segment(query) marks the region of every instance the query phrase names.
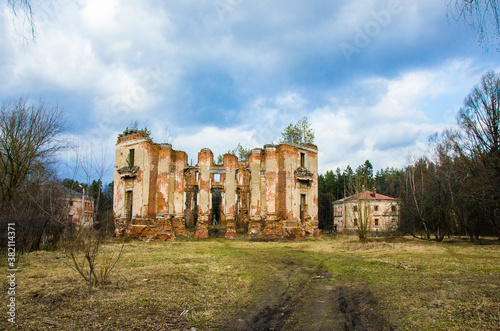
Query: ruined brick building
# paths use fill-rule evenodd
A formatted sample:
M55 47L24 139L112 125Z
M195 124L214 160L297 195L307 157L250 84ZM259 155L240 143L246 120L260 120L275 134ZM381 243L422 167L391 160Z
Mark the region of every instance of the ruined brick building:
M144 239L172 240L177 235L187 235L186 228L194 228L196 238L207 238L210 225L216 222L225 226L225 237L229 239L236 238L237 229L252 234L270 237L282 237L299 238L318 235L318 192L317 147L311 144L301 145L284 143L253 149L247 161L239 161L236 156L228 153L224 154L222 164L214 164L214 154L206 147L198 153L197 165L188 165L188 156L185 152L173 150L171 145L154 143L146 132L139 130L127 130L119 135L116 147L113 208L117 234Z

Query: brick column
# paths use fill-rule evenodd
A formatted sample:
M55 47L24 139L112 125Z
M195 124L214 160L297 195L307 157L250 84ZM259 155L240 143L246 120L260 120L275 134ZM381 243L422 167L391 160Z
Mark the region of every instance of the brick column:
M283 237L283 228L277 217L276 204L277 196L278 170L278 166L276 148L274 145L265 145L265 160L266 172L265 176L266 182L266 202L265 200L266 209L265 226L263 232L263 236L274 237Z
M213 154L210 149L204 148L199 152L198 157L199 176L198 207L198 218L195 235L196 238L208 238L208 230L210 211L210 190L211 186L210 177L210 170L213 160Z
M225 237L228 239L236 239L237 235L236 234L236 189L237 188L236 181L236 170L238 166L238 159L235 155L229 154L224 154L223 162L226 172L224 184L224 202L223 204L224 208L223 213L225 214L226 222L226 233Z
M185 203L184 186L184 169L187 164L187 160L188 158L186 153L179 151L175 151L174 168L175 169L174 178L173 208L174 207L172 218L172 226L176 234L176 235L187 236L185 225L184 210Z
M249 165L251 173L250 176L250 216L248 234L260 234L262 225L261 210L261 149L253 149L249 157Z

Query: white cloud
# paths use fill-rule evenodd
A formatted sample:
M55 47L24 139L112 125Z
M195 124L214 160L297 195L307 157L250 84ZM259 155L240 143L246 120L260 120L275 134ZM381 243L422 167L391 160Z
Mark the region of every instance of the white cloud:
M108 33L111 31L116 31L118 27L117 26L115 21L115 17L117 12L118 2L117 0L88 0L85 7L82 9L81 13L84 23L89 29L93 30L97 33Z
M357 65L347 63L339 50L339 42L353 42L356 33L378 19L373 15L388 9L388 0L311 2L280 0L271 2L242 0L162 2L158 1L77 0L39 1L35 9L40 21L36 44L19 49L21 25L16 32L11 24L13 16L4 3L1 29L5 42L0 49L0 72L6 78L1 83L1 93L61 96L69 103L61 105L76 117L76 111L86 112L74 129L86 132L96 128L105 132L109 149L113 150L117 132L134 120L148 124L155 137L164 138L163 129L168 127L174 136L174 148L185 150L193 160L201 148L208 147L220 155L240 142L247 147L259 147L266 143L277 142L284 127L307 114L316 132L316 140L320 150L320 172L349 164L355 167L369 158L377 168L404 164L408 151L424 151L427 135L452 124L454 116L470 89L488 68L500 68L497 56L476 50L461 29L454 30L447 21L443 3L430 0L411 2L400 0L403 12L393 15L356 57ZM211 117L221 118L219 128L204 122ZM200 75L213 88L197 87ZM192 118L179 112L188 112L192 103L202 109L194 109ZM213 4L225 4L223 13ZM224 100L232 97L232 93L242 100ZM203 109L218 109L208 115ZM230 92L215 94L226 87ZM85 134L81 140L94 139Z
M376 91L376 95L367 95L368 99L379 101L367 106L363 100L357 101L350 99L345 103L340 96L332 97L330 104L315 110L311 119L316 135L316 142L319 148L321 161L320 171L333 170L337 167L345 168L348 164L355 167L368 159L377 167L396 166L400 167L406 164L409 152L420 154L425 153L427 138L435 132L439 132L455 123L449 123L449 109L461 101L469 89L478 80L481 73L480 69L475 67L469 59L456 59L431 69L408 71L395 78L369 77L364 79L357 85L353 87L358 94L369 93ZM422 108L427 99L442 100L435 108L427 109ZM444 116L436 116L436 112L442 112ZM439 109L440 105L445 105L446 109ZM458 106L453 113L458 112ZM374 90L373 85L379 86Z
M44 18L37 31L36 43L24 49L20 49L11 41L11 61L8 74L12 79L2 84L9 84L9 89L41 90L45 93L64 91L68 93L88 93L92 95L87 106L97 114L107 114L113 117L117 115L117 105L121 105L120 114L129 115L133 112L150 110L157 106L160 96L156 90L158 87L169 88L175 80L176 75L175 62L171 64L166 60L158 60L152 63L137 63L137 54L142 53L141 44L147 42L156 47L167 57L175 53L175 48L164 41L162 34L169 25L169 19L157 12L152 12L137 6L131 7L134 3L111 1L92 1L85 2L81 10L75 5L56 1L53 6L45 8L42 3L35 12ZM5 16L12 18L12 13L5 9ZM10 31L8 36L16 36L16 31Z

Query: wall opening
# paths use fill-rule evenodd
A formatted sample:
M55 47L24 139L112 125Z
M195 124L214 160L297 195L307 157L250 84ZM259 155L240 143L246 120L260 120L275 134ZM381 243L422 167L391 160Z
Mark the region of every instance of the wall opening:
M188 193L189 198L186 198L186 225L191 226L195 226L197 222L198 218L198 186L194 185L191 192L190 190Z
M126 191L125 194L125 216L129 221L132 217L132 213L133 197L133 191Z
M240 188L238 188L236 189L235 204L236 209L235 212L235 220L237 225L240 226L239 218L240 206L240 192L241 192Z
M218 189L212 189L212 195L211 193L212 199L212 207L211 216L212 214L211 224L214 225L220 224L221 216L221 206L222 198L221 189L216 188Z
M199 192L198 186L194 186L193 191L193 225L196 225L198 220L198 190Z
M306 209L306 194L301 194L300 197L300 218L301 222L303 222L305 221Z
M127 162L128 162L129 167L134 167L135 157L135 150L133 149L129 149L129 153Z
M300 152L300 166L304 168L305 167L305 163L306 153L304 152Z

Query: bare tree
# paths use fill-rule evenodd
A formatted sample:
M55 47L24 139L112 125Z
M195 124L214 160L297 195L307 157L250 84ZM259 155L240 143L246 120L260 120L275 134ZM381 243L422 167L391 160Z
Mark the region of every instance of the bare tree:
M355 174L353 174L346 184L348 192L355 192L355 194L352 198L356 203L353 211L354 225L360 241L365 241L369 231L369 223L372 215L371 210L371 205L370 200L366 193L367 188L366 184L368 179L372 177L372 168L371 163L367 160L364 165L358 167Z
M356 220L356 231L361 242L366 240L369 228L369 224L371 216L370 207L370 200L366 199L362 199L361 194L357 201L356 207L356 211L354 212L354 216Z
M48 170L48 166L56 152L65 146L63 142L56 139L66 128L62 110L57 106L48 108L42 100L38 105L28 104L26 99L21 97L15 102L7 101L2 104L0 111L0 201L7 202L13 198L17 190L25 181L45 174Z
M86 283L90 293L94 287L108 283L110 274L120 259L124 246L125 236L121 241L121 245L117 246L112 243L108 245L111 235L114 231L113 216L111 210L112 201L106 199L112 200L112 195L105 194L102 189L102 180L106 174L113 166L106 161L106 149L96 148L95 143L90 142L86 144L78 144L74 146L75 162L72 169L73 177L77 175L84 178L83 187L87 188L87 192L94 201L93 219L99 222L98 226L79 227L73 232L67 232L63 242L62 247L66 253L69 266L79 274ZM64 179L65 184L74 189L78 189L79 183L73 179ZM105 138L103 134L98 145L105 146Z
M69 235L64 238L63 247L70 261L68 265L78 273L84 280L87 284L90 294L93 287L108 283L110 275L113 270L120 259L124 248L125 238L122 238L120 246L112 245L106 245L108 238L106 232L100 231L92 228L80 227L74 237Z
M53 160L55 153L65 146L56 138L66 129L62 111L57 107L48 107L42 101L38 105L28 104L24 98L19 98L16 102L8 101L4 102L0 109L0 224L15 223L19 234L18 249L21 251L38 249L43 238L45 244L56 244L67 217L64 213L63 195L57 182L53 168ZM6 239L0 235L0 241Z
M473 155L478 155L486 161L490 162L493 167L500 170L500 77L495 72L491 71L483 76L479 84L475 86L465 100L464 105L460 110L458 119L460 127L463 133L460 138L461 151L467 154L471 159Z
M402 230L416 236L416 232L419 231L424 230L428 239L430 239L430 233L429 222L427 219L428 200L428 190L427 188L429 168L429 161L426 157L421 157L413 164L406 167L404 177L404 183L402 193L402 221L401 226Z
M468 165L469 171L475 179L476 184L481 186L476 195L477 202L488 206L486 215L500 237L500 110L500 76L491 70L483 76L479 84L475 86L465 100L464 105L460 110L458 120L460 128L455 135L455 146L458 154Z
M478 34L479 42L487 48L487 45L491 43L497 43L497 51L500 45L500 20L499 16L500 10L500 1L496 0L451 0L448 4L448 13L452 15L457 20L463 20Z

